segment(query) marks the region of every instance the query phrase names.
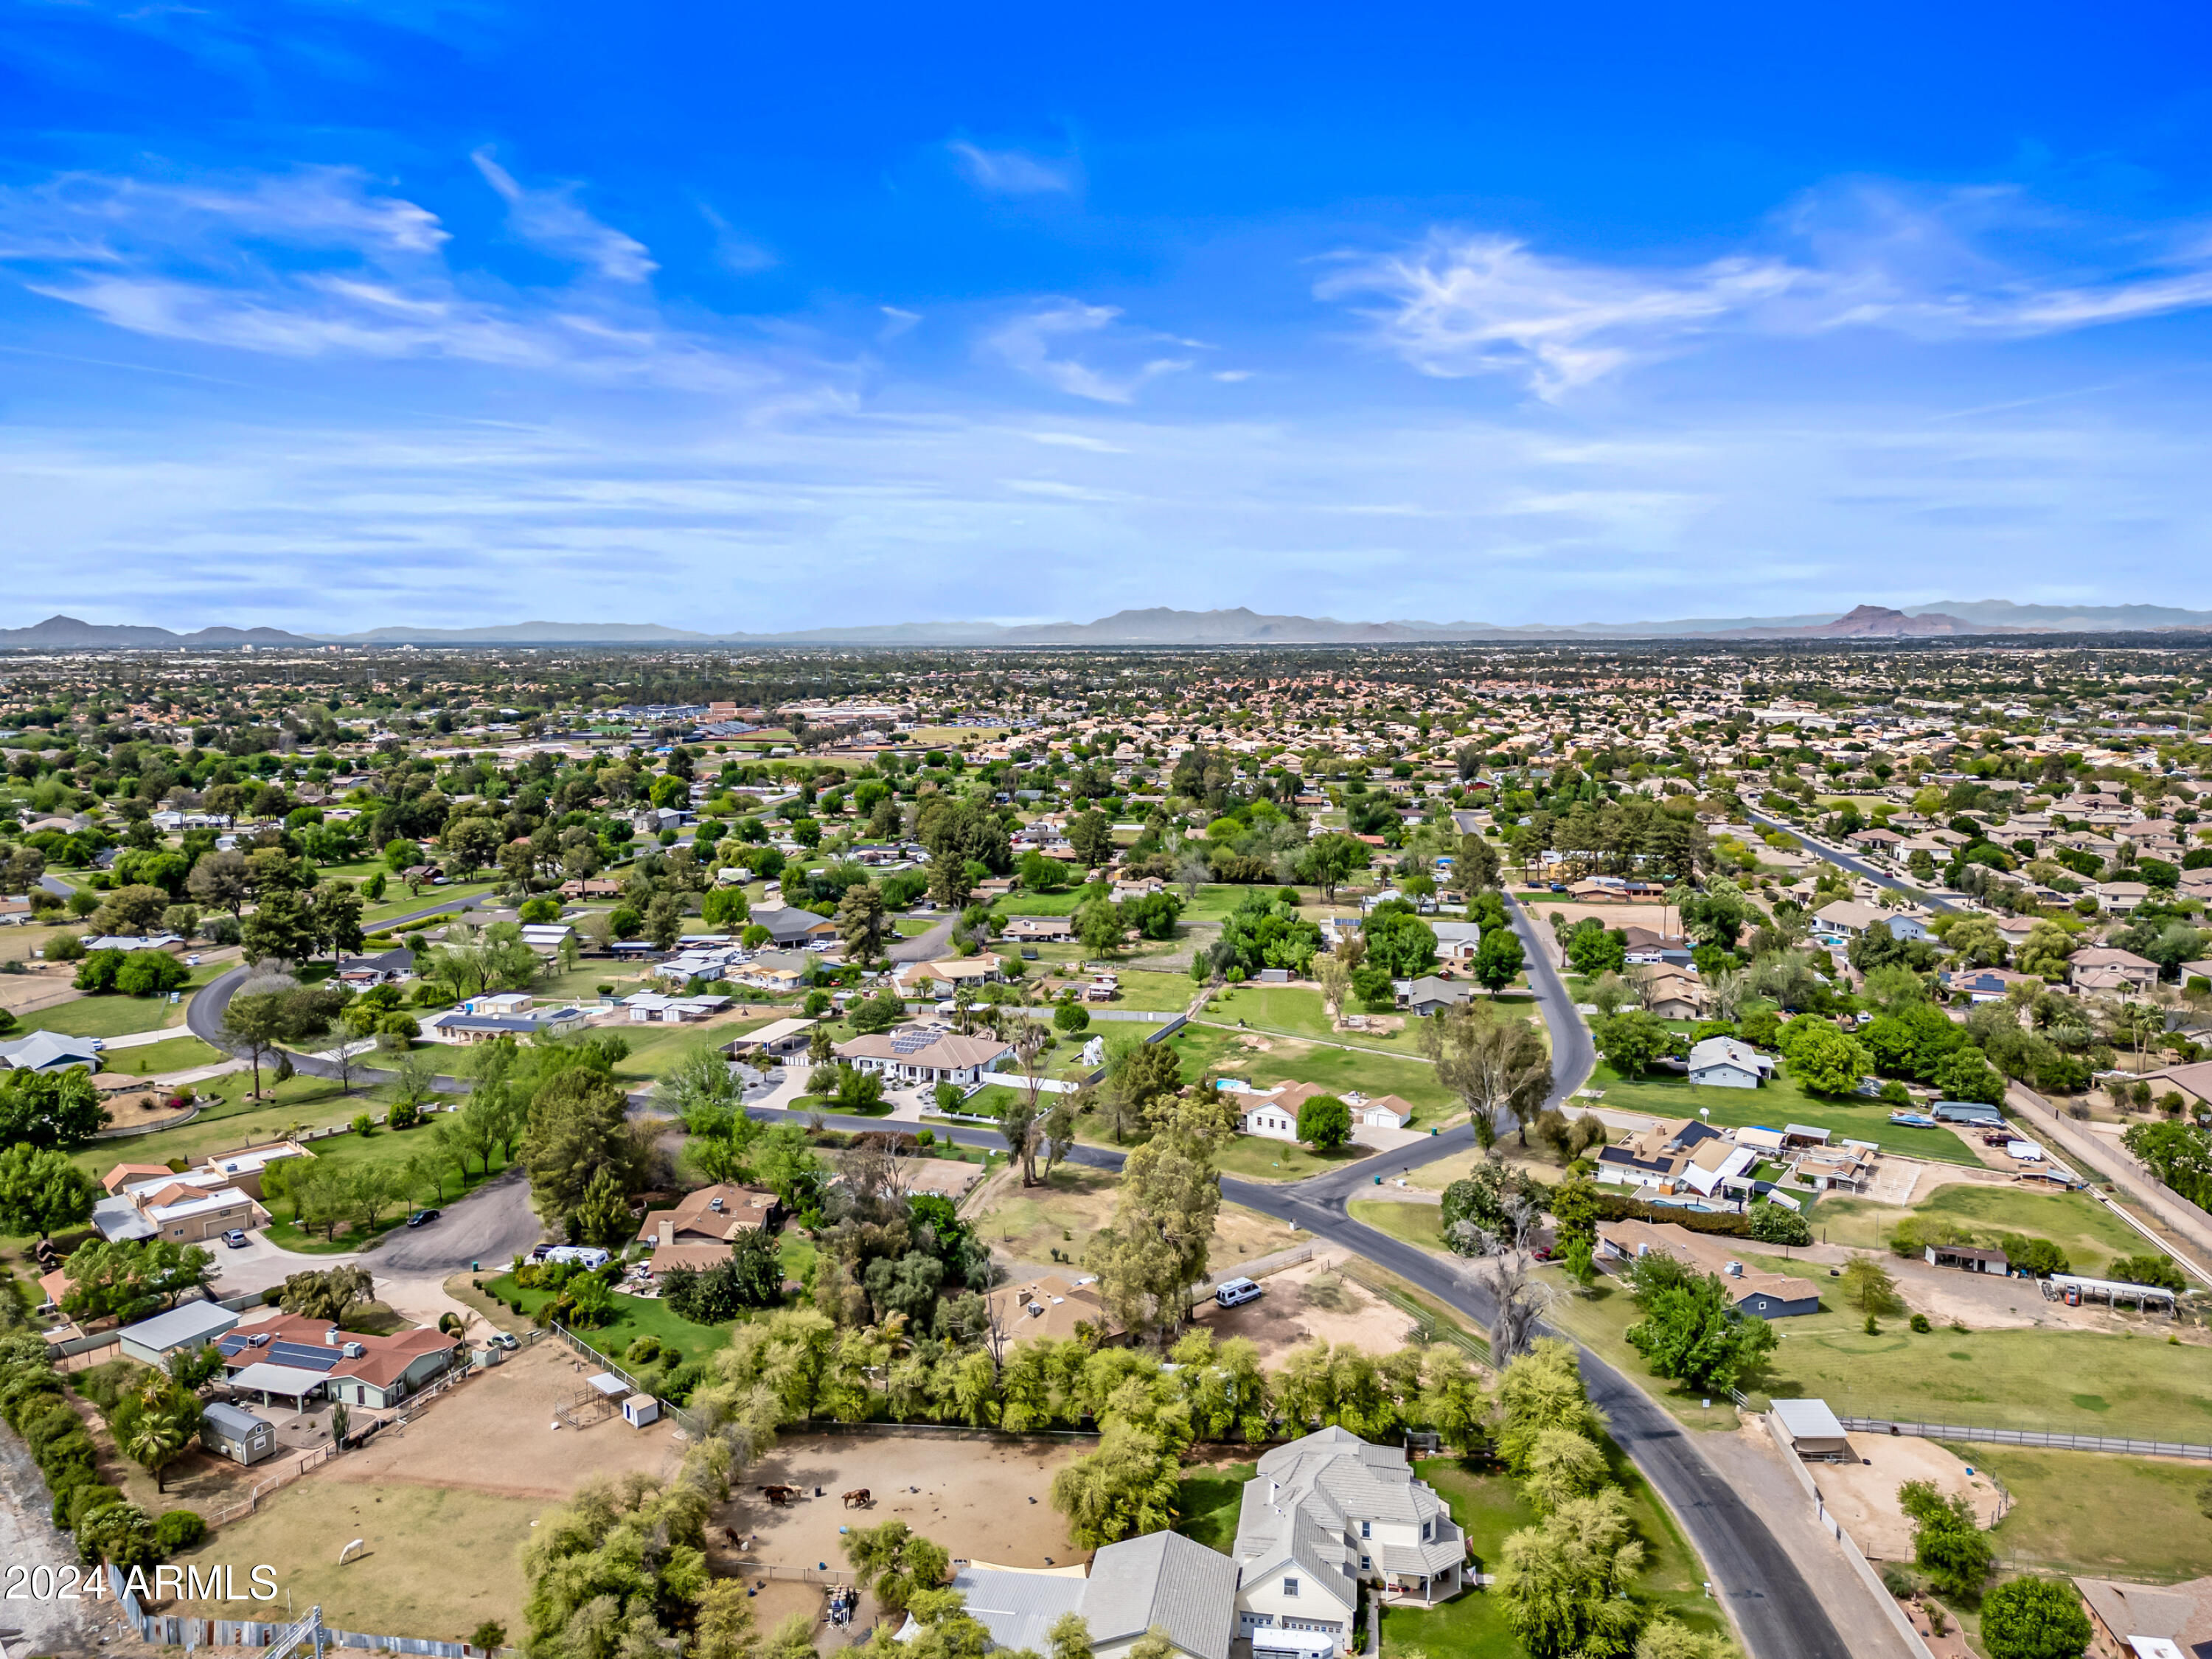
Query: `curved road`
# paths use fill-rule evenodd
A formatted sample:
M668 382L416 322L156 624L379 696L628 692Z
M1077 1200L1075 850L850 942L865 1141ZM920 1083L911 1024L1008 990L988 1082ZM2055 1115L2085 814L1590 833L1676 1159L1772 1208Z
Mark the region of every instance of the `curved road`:
M1759 1516L1705 1460L1687 1432L1635 1383L1584 1348L1579 1358L1591 1398L1606 1413L1614 1438L1671 1508L1695 1546L1754 1659L1850 1659L1850 1650L1799 1570ZM1480 1284L1441 1258L1396 1240L1349 1217L1349 1197L1372 1182L1357 1164L1302 1182L1273 1185L1224 1178L1224 1197L1295 1225L1393 1272L1486 1330L1494 1314L1493 1300ZM1547 1105L1571 1099L1595 1064L1595 1046L1559 975L1518 903L1508 899L1510 915L1524 945L1530 980L1552 1039L1554 1081ZM195 1034L221 1048L221 1015L248 970L241 966L202 988L187 1006L187 1024ZM1394 1156L1402 1164L1425 1164L1474 1146L1472 1128L1462 1124ZM994 1130L939 1125L939 1137L966 1146L1002 1149L1006 1143ZM1077 1146L1068 1161L1091 1167L1119 1168L1124 1155L1109 1149ZM751 1115L767 1121L802 1121L810 1115L754 1107ZM296 1068L327 1077L336 1067L314 1057L295 1057ZM440 1087L457 1092L464 1085L441 1078ZM423 1238L419 1247L434 1249L443 1242Z

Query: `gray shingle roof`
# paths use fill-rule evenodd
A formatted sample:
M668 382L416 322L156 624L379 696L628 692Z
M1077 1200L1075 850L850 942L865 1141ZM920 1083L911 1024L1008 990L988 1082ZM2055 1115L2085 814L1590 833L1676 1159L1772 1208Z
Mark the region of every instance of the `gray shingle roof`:
M1234 1628L1237 1569L1232 1559L1173 1532L1159 1532L1108 1546L1097 1552L1080 1607L1096 1645L1139 1636L1157 1626L1176 1647L1198 1659L1228 1659Z

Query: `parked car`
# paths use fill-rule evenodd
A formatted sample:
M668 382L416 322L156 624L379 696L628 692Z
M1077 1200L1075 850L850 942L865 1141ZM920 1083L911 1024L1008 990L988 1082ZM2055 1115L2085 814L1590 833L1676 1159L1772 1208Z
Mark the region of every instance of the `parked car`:
M510 1352L517 1351L520 1346L518 1338L510 1333L498 1332L490 1335L488 1340L489 1346Z
M90 1039L90 1046L94 1053L103 1053L106 1046L105 1040L96 1037Z
M246 1232L242 1230L231 1229L222 1234L222 1241L228 1247L235 1249L246 1247L249 1242Z
M439 1218L441 1212L437 1208L427 1208L415 1212L409 1217L406 1224L409 1228L416 1228L434 1221Z

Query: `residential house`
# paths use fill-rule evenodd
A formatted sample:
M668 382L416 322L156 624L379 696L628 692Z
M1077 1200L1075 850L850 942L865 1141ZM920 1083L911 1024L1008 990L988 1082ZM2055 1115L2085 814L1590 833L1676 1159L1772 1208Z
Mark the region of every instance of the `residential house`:
M1769 1320L1819 1312L1819 1288L1810 1280L1762 1270L1748 1263L1724 1241L1674 1224L1626 1219L1597 1223L1600 1262L1625 1265L1653 1252L1668 1254L1694 1270L1718 1277L1734 1307Z
M1012 1046L994 1036L968 1036L935 1024L908 1024L883 1034L864 1034L836 1047L836 1059L883 1076L888 1085L904 1085L950 1082L964 1086L980 1082L1013 1055Z
M1634 968L1632 975L1638 987L1639 1000L1646 1010L1662 1019L1693 1020L1701 1018L1709 995L1701 980L1690 970L1667 963Z
M2072 1580L2089 1614L2093 1637L2090 1651L2100 1659L2199 1659L2212 1650L2212 1577L2204 1577L2160 1587L2080 1577Z
M1685 969L1691 965L1693 950L1686 936L1668 935L1638 924L1622 929L1626 947L1626 961L1630 966L1664 964Z
M258 1192L263 1164L252 1162L237 1175L216 1164L175 1174L163 1166L150 1173L148 1166L119 1166L109 1172L110 1196L94 1205L93 1224L108 1240L159 1237L173 1242L199 1243L228 1231L265 1225L270 1217L246 1188L250 1183Z
M393 1407L453 1365L465 1352L461 1336L429 1328L416 1328L386 1335L347 1332L325 1320L288 1314L233 1331L218 1342L234 1395L260 1393L264 1405L274 1395L301 1404L317 1397L377 1409Z
M1939 983L1952 994L1965 994L1974 1006L2005 1000L2013 984L2027 984L2040 989L2045 984L2041 977L2000 969L1947 970L1938 974Z
M1455 963L1471 963L1477 955L1482 930L1480 924L1469 921L1439 919L1430 924L1437 938L1438 957L1443 962Z
M1064 942L1073 939L1075 931L1073 916L1024 915L1012 917L1005 924L1004 937L1010 941L1025 943Z
M1734 1088L1756 1088L1776 1071L1776 1060L1736 1038L1716 1035L1692 1046L1688 1058L1688 1076L1692 1085Z
M1448 1013L1474 1000L1480 991L1473 982L1448 980L1431 975L1411 980L1394 981L1396 1006L1421 1018Z
M1095 1278L1068 1279L1060 1275L1050 1274L987 1292L986 1298L994 1328L1004 1330L1010 1343L1040 1339L1063 1340L1077 1336L1079 1324L1099 1334L1118 1334L1104 1310Z
M1354 1127L1404 1129L1409 1126L1413 1115L1413 1104L1394 1095L1370 1097L1354 1090L1343 1097L1350 1109Z
M1829 945L1846 944L1876 925L1887 925L1893 937L1900 940L1927 940L1932 937L1923 921L1917 916L1885 910L1875 905L1857 900L1836 900L1817 910L1812 920L1812 930L1816 939Z
M1293 1653L1307 1658L1349 1651L1360 1584L1392 1601L1433 1606L1463 1589L1467 1541L1443 1501L1413 1473L1404 1449L1371 1445L1341 1428L1328 1428L1264 1453L1243 1492L1233 1555L1237 1569L1236 1599L1237 1634L1251 1643L1254 1653ZM1327 1650L1297 1637L1330 1638Z
M2144 883L2124 881L2112 881L2092 884L2089 890L2097 899L2101 908L2110 914L2126 915L2136 909L2149 898L2151 889Z
M1299 1082L1279 1085L1264 1092L1241 1085L1231 1087L1225 1080L1222 1086L1231 1105L1240 1112L1240 1130L1244 1133L1289 1142L1298 1141L1297 1125L1298 1111L1308 1100L1329 1092L1324 1086Z
M623 885L619 880L611 878L588 878L564 881L557 890L562 898L571 900L613 900L621 898Z
M968 1612L985 1627L992 1650L1048 1652L1051 1626L1071 1613L1083 1620L1096 1659L1121 1659L1145 1636L1156 1631L1181 1659L1230 1659L1236 1622L1236 1565L1230 1558L1172 1531L1161 1531L1103 1546L1088 1567L1009 1568L981 1562L957 1562L950 1587L964 1596ZM896 1639L911 1640L920 1626L910 1616Z
M1655 1189L1662 1197L1686 1192L1711 1197L1726 1182L1736 1180L1757 1161L1755 1148L1729 1142L1722 1132L1698 1120L1661 1120L1642 1131L1632 1132L1621 1143L1600 1149L1596 1158L1598 1182Z
M40 1030L13 1041L0 1042L0 1067L51 1073L81 1066L94 1073L101 1068L101 1057L92 1039Z
M829 918L788 905L770 906L764 903L752 908L749 924L765 927L774 945L786 949L805 946L822 948L838 938L836 924Z
M993 952L980 952L975 956L900 964L891 974L891 981L902 995L917 1000L933 999L954 994L962 985L975 987L1000 978L1005 969L1005 959Z
M2124 994L2148 994L2155 989L2160 974L2157 964L2130 951L2110 946L2094 946L2078 950L2068 961L2068 982L2075 991L2085 993L2107 991Z
M657 1277L676 1266L705 1269L729 1258L734 1240L742 1233L756 1231L775 1233L785 1214L778 1195L766 1188L719 1183L688 1194L672 1209L648 1212L638 1236L641 1242L654 1247L649 1270Z
M1797 1158L1792 1168L1797 1179L1819 1192L1863 1193L1870 1184L1878 1150L1869 1143L1846 1141L1808 1151Z
M462 1045L483 1044L509 1037L523 1042L542 1033L556 1037L582 1028L586 1016L580 1008L570 1007L514 1015L477 1015L455 1009L435 1014L421 1022L423 1036L428 1040Z

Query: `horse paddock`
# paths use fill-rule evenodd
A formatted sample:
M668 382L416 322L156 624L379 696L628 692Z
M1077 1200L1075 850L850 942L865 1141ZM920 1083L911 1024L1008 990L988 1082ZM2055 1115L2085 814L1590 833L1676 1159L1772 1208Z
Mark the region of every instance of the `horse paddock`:
M745 1471L711 1524L733 1531L739 1541L731 1558L779 1567L844 1569L841 1528L872 1527L896 1517L960 1559L1026 1567L1065 1566L1085 1558L1068 1540L1064 1520L1050 1505L1050 1485L1057 1469L1091 1449L1090 1443L1039 1438L1020 1440L921 1433L793 1433ZM796 1487L799 1495L781 1506L769 1502L761 1489L770 1485ZM847 1507L842 1495L865 1486L872 1495L867 1506Z

